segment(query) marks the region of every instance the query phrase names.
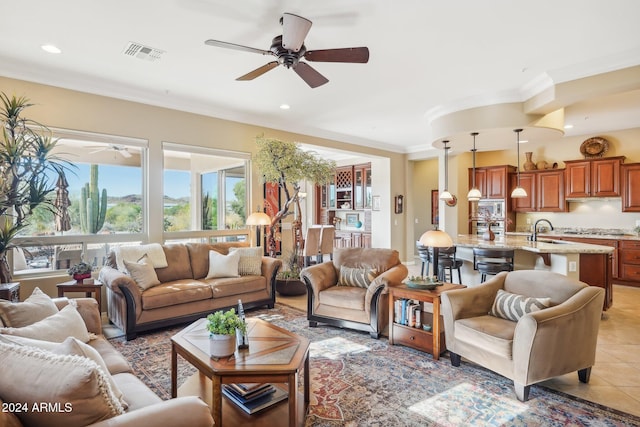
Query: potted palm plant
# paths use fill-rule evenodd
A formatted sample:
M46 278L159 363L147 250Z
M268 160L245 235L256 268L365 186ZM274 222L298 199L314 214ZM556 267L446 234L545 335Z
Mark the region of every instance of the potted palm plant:
M236 347L236 331L238 330L244 334L246 331L246 324L236 312L233 307L227 311L220 310L208 315L206 327L210 334L210 353L211 357L218 358L231 356L234 352Z
M15 247L13 239L28 227L31 215L38 209L44 208L52 212L58 213L52 196L58 176L63 173L69 163L55 156L54 149L57 143L46 126L22 116L23 111L33 105L26 97L10 97L4 93L0 93L0 126L2 130L0 137L0 283L10 283L12 278L11 270L7 261L8 252Z

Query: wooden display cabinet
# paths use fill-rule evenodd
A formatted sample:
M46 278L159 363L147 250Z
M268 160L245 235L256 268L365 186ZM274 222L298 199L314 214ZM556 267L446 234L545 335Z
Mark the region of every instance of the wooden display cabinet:
M448 290L465 288L465 285L446 283L433 290L425 290L410 288L405 284L397 286L390 286L388 298L389 304L389 341L390 345L399 344L432 354L434 360L438 360L441 353L445 351L446 347L443 323L440 313L440 295ZM431 331L427 331L421 328L407 326L395 322L395 302L399 299L418 300L421 306L421 325L428 324L432 326ZM424 307L425 302L433 304L433 313L425 312Z

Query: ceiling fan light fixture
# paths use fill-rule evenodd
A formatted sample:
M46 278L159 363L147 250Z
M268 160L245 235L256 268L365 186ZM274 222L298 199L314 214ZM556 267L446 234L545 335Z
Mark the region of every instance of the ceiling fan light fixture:
M515 134L516 132L517 138L516 142L517 148L517 185L513 190L511 194L511 198L526 198L527 196L526 190L520 186L520 180L520 140L519 136L523 129L514 129Z

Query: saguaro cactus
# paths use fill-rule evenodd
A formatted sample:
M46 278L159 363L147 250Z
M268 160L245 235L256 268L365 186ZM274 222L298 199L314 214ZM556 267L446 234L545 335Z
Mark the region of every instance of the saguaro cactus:
M100 197L98 186L98 165L90 165L90 182L85 184L81 189L80 206L80 216L81 226L84 233L89 233L94 234L101 230L105 222L107 203L107 190L103 189Z

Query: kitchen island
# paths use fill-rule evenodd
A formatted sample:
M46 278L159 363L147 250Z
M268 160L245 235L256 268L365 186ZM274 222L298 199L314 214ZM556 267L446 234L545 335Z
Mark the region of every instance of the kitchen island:
M608 309L612 303L612 256L614 249L609 246L581 243L555 239L540 236L537 241L529 241L526 235L509 235L496 237L494 241L488 241L477 235L459 235L452 239L457 248L456 257L465 261L462 268L463 284L473 286L480 283L480 276L473 268L473 247L511 249L515 250L514 269L519 270L536 269L556 272L577 279L594 286L603 287L606 292L604 310Z

